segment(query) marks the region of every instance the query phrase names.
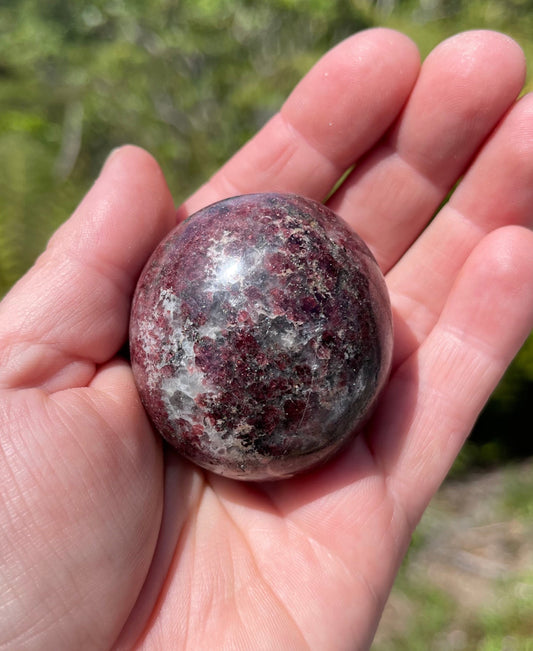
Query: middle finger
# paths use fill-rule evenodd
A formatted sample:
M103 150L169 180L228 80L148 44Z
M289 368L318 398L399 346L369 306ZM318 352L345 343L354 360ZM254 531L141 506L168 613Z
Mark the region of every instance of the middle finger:
M517 97L524 83L525 63L523 52L511 38L495 32L477 31L460 34L443 42L426 59L415 87L399 120L388 136L359 164L330 202L330 207L345 218L371 248L384 272L389 270L418 236L483 142Z

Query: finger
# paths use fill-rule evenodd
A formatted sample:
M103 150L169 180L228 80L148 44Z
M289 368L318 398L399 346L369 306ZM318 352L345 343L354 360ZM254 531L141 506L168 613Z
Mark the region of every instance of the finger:
M345 218L370 246L383 270L387 271L396 262L425 226L485 139L518 96L525 79L525 62L523 53L516 43L506 36L494 32L477 31L457 35L440 44L424 62L418 81L397 124L383 142L357 167L330 202L331 207Z
M348 167L381 137L400 111L415 81L419 68L419 55L413 43L403 35L388 29L373 29L356 34L328 52L299 83L277 115L194 195L182 207L180 214L186 216L206 205L229 196L264 191L295 192L321 201Z
M393 363L398 364L410 354L428 334L436 322L457 274L474 248L485 234L496 228L509 224L532 226L533 219L533 93L520 100L506 117L482 151L445 207L409 251L388 275L387 280L398 321L408 325L408 336L402 336L402 328L397 328Z
M369 440L375 456L380 461L384 470L391 478L390 486L412 522L416 521L445 476L474 424L478 414L533 326L533 302L531 292L533 284L533 233L521 227L507 226L486 236L471 254L459 274L439 320L419 350L408 358L393 374L374 424L376 434Z
M173 202L159 167L150 155L136 147L126 147L114 153L106 163L100 176L71 218L53 236L46 251L31 270L13 289L0 306L0 387L42 386L52 391L74 384L85 385L94 372L94 364L100 364L115 354L126 338L130 301L137 277L149 254L175 221Z

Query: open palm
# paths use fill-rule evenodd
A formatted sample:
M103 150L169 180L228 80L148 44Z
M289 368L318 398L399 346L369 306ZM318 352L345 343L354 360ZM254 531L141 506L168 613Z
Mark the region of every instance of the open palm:
M46 251L0 305L1 510L0 515L0 647L22 649L363 649L368 647L414 527L452 463L489 394L532 327L533 235L528 229L533 218L533 96L517 99L524 80L525 59L517 45L503 35L487 32L462 33L438 46L421 68L415 46L401 34L379 29L356 34L327 54L300 83L275 118L178 211L179 219L220 198L249 192L286 190L322 200L348 168L356 166L327 202L367 241L386 275L394 312L395 342L392 375L371 423L338 458L312 473L279 482L247 485L197 470L161 444L141 407L128 362L119 354L126 341L130 301L137 278L150 253L177 218L165 181L155 161L142 150L126 146L113 154L74 215L54 235ZM459 178L460 182L448 203L431 219Z

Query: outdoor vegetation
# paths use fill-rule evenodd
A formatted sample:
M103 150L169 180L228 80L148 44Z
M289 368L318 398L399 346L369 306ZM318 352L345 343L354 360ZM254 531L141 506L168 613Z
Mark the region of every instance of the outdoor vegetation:
M418 527L386 608L372 651L533 651L533 458L519 463L496 467L485 473L471 473L456 480L447 481L429 506Z
M50 234L70 214L89 187L110 150L128 141L145 147L160 161L177 205L268 120L299 79L325 51L355 31L376 25L388 25L412 36L424 57L437 43L453 33L472 28L489 28L507 32L521 44L531 65L533 61L533 0L272 0L266 3L249 0L95 0L86 3L61 0L3 0L0 6L0 295L4 294L43 249ZM491 604L481 606L456 639L438 637L461 607L448 591L418 580L416 571L409 572L411 558L419 557L434 528L425 521L396 586L410 603L409 627L383 636L376 649L428 649L428 640L439 638L442 649L531 649L533 613L533 562L518 569L518 579L498 574L490 589L502 595L496 612ZM483 468L499 474L495 518L511 520L531 536L533 505L531 475L523 472L515 482L503 465L532 458L533 340L531 336L495 393L452 472L455 482L468 483ZM454 509L437 504L437 520ZM513 632L519 646L505 646L503 641ZM424 617L412 614L418 605L424 605ZM517 594L509 598L509 580ZM525 90L533 90L531 75Z

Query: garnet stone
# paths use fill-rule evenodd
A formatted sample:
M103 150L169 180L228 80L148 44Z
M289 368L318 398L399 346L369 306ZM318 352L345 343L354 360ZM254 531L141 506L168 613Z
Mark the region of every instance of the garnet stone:
M325 461L340 449L366 419L386 379L390 367L392 338L391 315L387 290L376 261L362 240L326 206L295 195L257 194L231 198L204 208L176 227L156 249L140 277L133 303L130 328L131 359L136 382L145 408L159 432L188 459L213 472L239 479L260 480L288 477Z

